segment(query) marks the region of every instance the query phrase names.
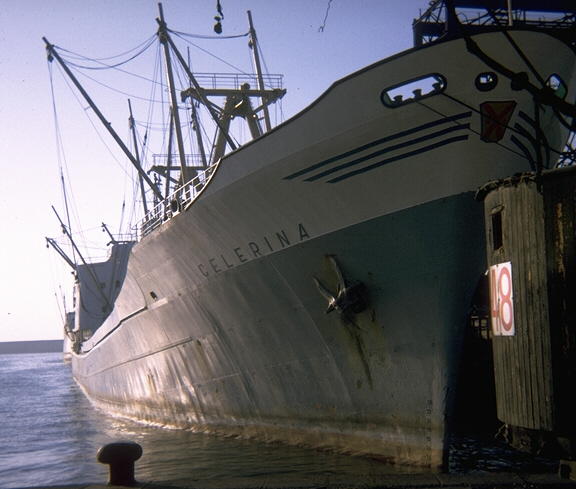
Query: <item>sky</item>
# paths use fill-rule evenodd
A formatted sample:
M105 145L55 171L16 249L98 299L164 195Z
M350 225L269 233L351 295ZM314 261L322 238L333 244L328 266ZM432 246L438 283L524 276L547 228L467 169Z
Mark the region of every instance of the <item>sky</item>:
M46 249L45 237L61 236L60 226L52 205L63 218L64 212L61 171L69 188L66 194L85 230L97 229L103 221L114 231L120 228L123 204L133 191L129 172L121 167L129 165L108 136L87 123L86 111L71 92L56 67L49 68L42 36L58 47L92 58L103 58L128 51L150 38L157 31L158 4L156 0L0 0L0 204L3 212L0 221L0 342L62 338L62 317L64 306L71 306L71 271L53 249ZM282 102L282 115L287 119L309 105L335 81L371 63L412 47L412 21L429 2L422 0L220 0L224 15L222 36L242 34L248 31L247 10L251 11L264 61L269 72L283 74L287 93ZM212 36L217 0L163 0L165 21L171 30ZM95 85L93 98L121 137L128 141L126 94L131 86L114 96L104 96L104 89ZM244 38L228 51L234 62L250 58ZM211 73L210 67L199 67L201 54L191 53L192 68ZM99 231L100 240L105 252L106 236ZM218 55L225 56L219 44Z

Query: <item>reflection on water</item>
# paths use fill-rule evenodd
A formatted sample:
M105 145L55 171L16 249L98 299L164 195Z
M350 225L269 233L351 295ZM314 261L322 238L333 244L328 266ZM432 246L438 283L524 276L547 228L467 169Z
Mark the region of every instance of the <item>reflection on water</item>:
M0 355L0 375L2 386L0 393L0 418L3 424L0 434L0 487L6 488L107 481L108 467L98 463L94 455L103 444L120 440L135 441L142 446L144 454L136 464L136 478L141 481L169 481L173 483L202 479L208 480L236 478L279 477L301 478L346 475L363 475L405 472L413 469L392 467L375 461L278 444L271 444L236 438L226 438L200 433L142 425L128 420L113 418L93 408L72 378L70 367L63 364L59 354L36 354L32 355Z
M64 365L59 354L36 354L32 355L0 355L0 487L7 488L107 481L108 467L98 463L94 455L103 444L120 440L135 441L142 446L144 454L136 464L136 478L141 481L169 482L176 485L200 479L214 481L233 479L249 480L262 477L285 478L292 481L323 480L335 477L363 477L364 482L379 475L414 471L414 469L394 467L375 461L283 445L262 443L238 438L224 438L206 434L141 425L127 420L112 418L94 409L72 379L70 367ZM542 461L538 467L532 458L495 443L492 437L459 437L454 440L450 456L450 469L454 472L537 470L555 470Z
M380 462L278 444L271 444L236 438L225 438L207 434L145 426L124 420L108 418L104 424L107 440L120 439L135 441L142 446L144 453L142 458L137 464L137 476L140 480L175 481L261 477L272 476L303 477L312 477L342 475L360 475L394 473L411 470L389 466Z
M142 480L175 481L261 477L312 477L342 475L361 475L391 473L398 473L399 469L378 462L277 444L269 444L234 438L226 438L210 435L137 426L117 421L109 428L111 437L123 433L123 438L137 441L143 447L144 455L137 465L137 476Z

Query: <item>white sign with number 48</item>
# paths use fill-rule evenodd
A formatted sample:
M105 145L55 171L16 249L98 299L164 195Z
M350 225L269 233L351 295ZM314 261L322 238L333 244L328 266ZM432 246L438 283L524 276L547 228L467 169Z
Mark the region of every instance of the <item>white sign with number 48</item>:
M506 262L494 265L489 268L489 276L491 304L491 317L493 336L515 336L513 291L512 278L512 262Z

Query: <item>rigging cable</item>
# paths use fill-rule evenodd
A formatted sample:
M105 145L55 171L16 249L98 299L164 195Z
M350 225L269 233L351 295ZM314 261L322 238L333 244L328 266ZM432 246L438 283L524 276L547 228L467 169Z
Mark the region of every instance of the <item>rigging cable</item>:
M86 68L81 65L77 65L73 64L76 73L107 89L135 99L147 101L150 100L143 97L128 93L118 89L110 86L92 77L81 71L81 70ZM141 79L147 82L152 82L152 80L137 74L129 72L125 70L120 70L116 69L116 70L128 75ZM67 58L63 58L67 63L68 64Z
M166 29L171 33L179 37L187 37L199 39L217 40L232 39L238 38L245 37L249 36L249 32L242 34L233 35L225 36L201 35L197 35L169 29Z
M71 87L67 77L63 77L77 101L82 108L88 120L94 129L99 138L110 154L114 160L122 169L126 174L127 171L118 159L104 139L101 133L98 129L98 126L94 122L88 115L89 110L83 106L76 92Z
M191 45L213 58L219 61L237 71L245 75L251 75L235 66L201 47L194 43L185 39L180 33L167 29L167 31L182 39L185 42ZM232 36L235 37L245 37L249 35L249 32L240 36ZM225 39L223 37L216 39Z
M56 106L54 87L53 68L52 62L48 61L48 65L51 91L56 140L58 165L62 182L62 196L67 215L68 227L71 228L70 219L70 211L65 190L64 175L64 169L66 169L66 174L69 180L68 169L65 156L57 111ZM76 254L74 248L72 248L72 253L73 261L76 265ZM76 214L77 210L75 203L73 209ZM73 194L71 199L74 201ZM78 216L76 215L76 219L78 220Z
M278 125L278 120L277 109L278 105L280 106L281 122L285 121L284 120L284 115L282 109L282 102L283 98L281 97L274 102L275 114L275 124ZM270 72L268 68L265 60L263 56L263 51L261 47L258 39L255 39L258 47L258 51L263 65L264 65L264 69L267 76L270 77ZM267 86L272 89L275 88L270 84ZM282 88L283 83L280 83L280 87L277 88ZM282 77L282 75L279 76Z
M151 47L156 42L156 35L153 35L140 45L124 53L105 58L90 58L58 46L59 52L65 52L69 54L67 58L67 64L81 68L92 70L118 69L118 67L128 63L141 55ZM104 61L121 57L135 50L139 48L138 52L127 59L112 65L104 63ZM71 62L70 59L89 61L100 64L102 66L87 66Z

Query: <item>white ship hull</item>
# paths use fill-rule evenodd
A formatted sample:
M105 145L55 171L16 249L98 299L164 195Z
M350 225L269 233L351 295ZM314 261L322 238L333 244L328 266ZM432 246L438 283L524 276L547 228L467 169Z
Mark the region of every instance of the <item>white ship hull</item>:
M72 358L74 376L94 404L116 414L163 425L257 437L376 456L391 462L440 467L446 449L465 322L477 281L486 268L483 208L473 197L477 188L489 181L532 169L537 158L530 140L535 135L533 98L525 91L514 91L505 79L488 93L476 89L475 78L490 69L468 52L462 39L410 51L374 65L335 84L314 105L262 137L223 158L208 185L192 205L143 238L131 251L127 274L111 315ZM563 43L545 34L519 31L511 35L545 76L555 73L570 83L574 73L574 52ZM331 256L351 283L363 283L367 307L359 313L324 313L329 304L316 285L314 278L336 293L338 280ZM382 102L382 91L400 82L439 73L446 81L444 92L392 108ZM509 128L498 142L486 142L479 106L485 102L515 102ZM524 62L498 32L474 37L481 47L513 71L527 71ZM549 108L542 110L540 123L549 146L560 151L568 134ZM574 100L574 87L570 87L568 98Z

